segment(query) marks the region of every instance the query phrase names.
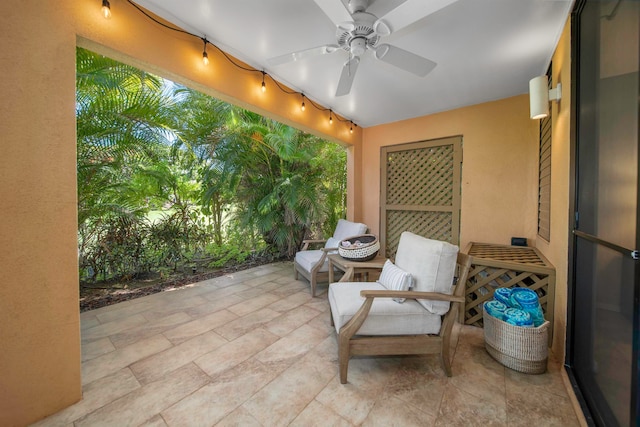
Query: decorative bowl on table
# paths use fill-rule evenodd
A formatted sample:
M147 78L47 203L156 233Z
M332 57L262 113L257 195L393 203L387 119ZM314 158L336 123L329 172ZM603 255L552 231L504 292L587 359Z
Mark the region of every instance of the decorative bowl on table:
M369 261L375 258L379 251L380 245L377 236L370 234L365 234L347 238L341 241L338 247L338 254L349 261L358 261L362 262Z

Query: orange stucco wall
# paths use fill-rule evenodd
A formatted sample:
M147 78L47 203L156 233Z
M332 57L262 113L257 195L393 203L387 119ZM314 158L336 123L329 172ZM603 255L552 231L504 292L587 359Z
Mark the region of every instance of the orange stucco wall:
M570 176L570 111L571 89L571 40L570 21L568 19L552 60L552 79L554 88L558 83L562 83L562 100L558 103L552 103L551 111L553 127L552 131L551 186L551 195L550 242L537 237L535 245L549 260L556 268L556 283L553 350L556 355L563 357L565 350L568 283L569 214Z
M375 233L379 228L379 174L380 146L462 134L463 138L461 246L470 241L507 243L512 235L535 239L537 172L537 124L528 119L528 100L526 95L363 130L358 126L351 136L346 125L334 121L333 127L327 124L327 114L310 108L303 114L299 110L300 98L269 89L265 95L260 90L261 74L238 71L210 48L211 65L204 67L201 61L201 41L163 30L142 16L123 0L111 0L113 19L102 19L99 0L61 0L54 2L31 0L6 0L0 3L0 36L4 42L0 54L1 89L0 118L2 153L0 157L0 199L3 203L0 225L0 346L0 426L24 425L54 413L81 398L76 229L75 120L75 47L79 45L158 74L217 97L348 146L348 217L368 223ZM566 128L554 127L554 184L552 188L552 243L536 242L557 267L566 261L566 239L561 239L564 201L568 171L568 152L562 146L555 152L556 134L565 135ZM559 71L564 82L568 77L568 59Z
M0 158L0 199L2 203L0 231L0 426L21 425L73 403L81 397L76 225L75 106L75 34L69 31L69 19L58 11L56 2L10 1L0 5L0 37L2 41L0 52L0 90L2 97L0 104L1 153Z
M537 207L537 124L529 119L529 106L527 94L515 97L467 107L423 117L365 129L363 138L362 197L363 212L361 218L376 234L379 230L380 172L380 147L410 142L462 135L463 147L461 221L460 247L464 248L471 241L509 244L512 236L525 237L533 241L536 233Z

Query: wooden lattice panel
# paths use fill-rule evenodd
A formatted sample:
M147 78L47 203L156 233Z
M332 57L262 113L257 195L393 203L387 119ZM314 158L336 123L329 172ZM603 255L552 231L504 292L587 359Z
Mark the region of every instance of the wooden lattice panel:
M555 287L555 269L536 248L519 247L480 243L470 243L465 252L472 256L472 265L466 285L464 308L459 322L471 325L483 327L482 316L482 308L484 302L492 299L495 289L502 287L523 287L528 288L536 292L546 319L553 323ZM553 337L550 333L550 342Z
M381 148L381 232L380 240L384 255L393 258L396 252L401 233L407 231L429 238L446 241L459 245L461 190L462 139L459 135L435 140L415 142Z
M422 205L451 206L453 201L453 146L448 144L443 146L431 147L389 153L386 160L387 174L387 204L394 205Z
M403 231L410 231L421 236L437 240L452 242L452 214L448 212L420 211L387 211L387 231L388 239L386 243L386 251L385 256L389 258L395 258L400 236Z

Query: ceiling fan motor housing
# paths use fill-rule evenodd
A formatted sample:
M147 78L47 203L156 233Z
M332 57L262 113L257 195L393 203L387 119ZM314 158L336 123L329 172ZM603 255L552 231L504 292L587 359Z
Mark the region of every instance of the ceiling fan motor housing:
M374 31L373 27L375 22L377 21L377 17L369 13L363 12L357 12L353 14L353 23L350 25L341 25L337 27L336 36L338 44L341 48L349 52L355 56L359 56L365 52L367 48L374 48L377 44L380 38Z

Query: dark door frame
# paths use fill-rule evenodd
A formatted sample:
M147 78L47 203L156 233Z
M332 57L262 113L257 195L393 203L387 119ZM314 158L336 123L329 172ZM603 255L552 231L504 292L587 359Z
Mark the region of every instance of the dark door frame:
M588 425L604 425L603 415L587 403L587 399L581 390L579 381L576 377L574 369L576 324L575 314L576 302L575 282L576 273L575 264L577 241L579 232L575 232L577 223L577 209L578 183L576 178L578 149L578 121L580 98L578 80L579 76L581 23L580 16L588 0L577 0L571 15L571 101L570 124L570 163L569 216L569 233L568 269L567 330L565 360L565 369ZM636 309L633 320L634 330L633 354L632 359L636 362L633 366L632 379L632 396L635 402L631 409L631 420L637 419L640 414L640 396L637 389L640 384L640 370L638 369L639 353L638 331L640 330L640 314ZM634 301L635 307L639 307L640 285L640 269L636 265L635 274L635 280ZM636 235L636 248L640 248L640 232L640 214L636 214ZM640 185L638 185L637 206L640 206ZM640 156L638 156L638 170L640 173Z

